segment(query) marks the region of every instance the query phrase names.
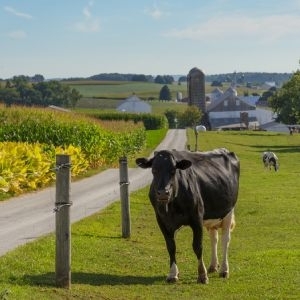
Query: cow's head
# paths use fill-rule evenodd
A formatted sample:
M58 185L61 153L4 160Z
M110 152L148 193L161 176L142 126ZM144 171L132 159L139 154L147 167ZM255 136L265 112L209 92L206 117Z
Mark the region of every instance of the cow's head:
M272 161L274 168L274 170L277 172L279 169L279 164L278 160L273 158L272 160L274 161Z
M176 196L177 192L177 182L175 177L177 169L184 170L191 166L191 161L185 159L177 160L174 156L171 151L163 150L164 151L155 152L154 157L150 159L144 158L140 158L136 159L136 163L139 167L144 168L152 168L153 179L152 184L152 191L157 201L167 204L172 197Z

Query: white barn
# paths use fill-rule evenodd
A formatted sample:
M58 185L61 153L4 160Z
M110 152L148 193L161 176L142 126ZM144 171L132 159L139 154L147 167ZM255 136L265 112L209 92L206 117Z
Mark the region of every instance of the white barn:
M143 101L135 95L132 95L126 99L116 108L118 111L134 113L151 113L152 107L147 103Z

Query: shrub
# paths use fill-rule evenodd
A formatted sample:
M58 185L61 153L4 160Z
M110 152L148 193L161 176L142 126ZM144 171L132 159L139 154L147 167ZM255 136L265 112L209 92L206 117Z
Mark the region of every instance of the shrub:
M117 120L132 121L135 123L142 122L146 130L154 130L166 128L168 127L168 123L166 117L164 116L145 113L138 114L132 113L97 113L93 114L90 114L94 117L101 120Z

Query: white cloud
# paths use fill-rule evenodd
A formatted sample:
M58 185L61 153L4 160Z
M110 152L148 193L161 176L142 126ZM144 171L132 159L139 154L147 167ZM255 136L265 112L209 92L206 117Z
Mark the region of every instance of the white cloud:
M16 31L12 31L7 34L7 36L11 38L16 40L25 39L27 36L26 32L21 30L14 30Z
M86 6L83 10L83 15L87 18L91 18L91 14L89 8L87 7Z
M200 24L182 29L174 29L164 33L164 36L173 37L181 39L189 39L193 40L208 39L236 39L234 40L249 38L254 38L259 42L273 41L292 35L300 35L300 18L293 15L277 15L261 17L251 17L240 15L233 15L231 16L222 16L214 17Z
M100 29L100 24L99 20L92 15L91 9L93 5L93 1L90 1L87 6L83 8L82 12L83 16L83 20L80 21L75 24L75 26L74 26L76 31L85 32L98 32Z
M153 7L149 8L146 8L144 11L145 14L150 16L154 19L161 19L165 13L161 10L154 4Z
M24 18L27 19L32 19L32 16L28 14L21 12L20 12L9 6L5 6L4 9L6 11L18 17Z

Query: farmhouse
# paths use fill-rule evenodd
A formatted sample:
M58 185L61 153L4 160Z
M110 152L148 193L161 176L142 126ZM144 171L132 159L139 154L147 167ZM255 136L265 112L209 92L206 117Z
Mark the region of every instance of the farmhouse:
M239 129L252 127L257 128L262 124L270 122L274 120L274 114L271 110L258 109L256 106L256 102L259 98L251 97L241 97L237 95L237 92L234 86L230 86L224 93L218 89L213 91L210 98L210 103L207 107L207 112L211 128L212 129Z
M151 106L147 103L143 101L134 94L133 95L124 100L116 109L119 111L125 112L140 113L151 113Z

